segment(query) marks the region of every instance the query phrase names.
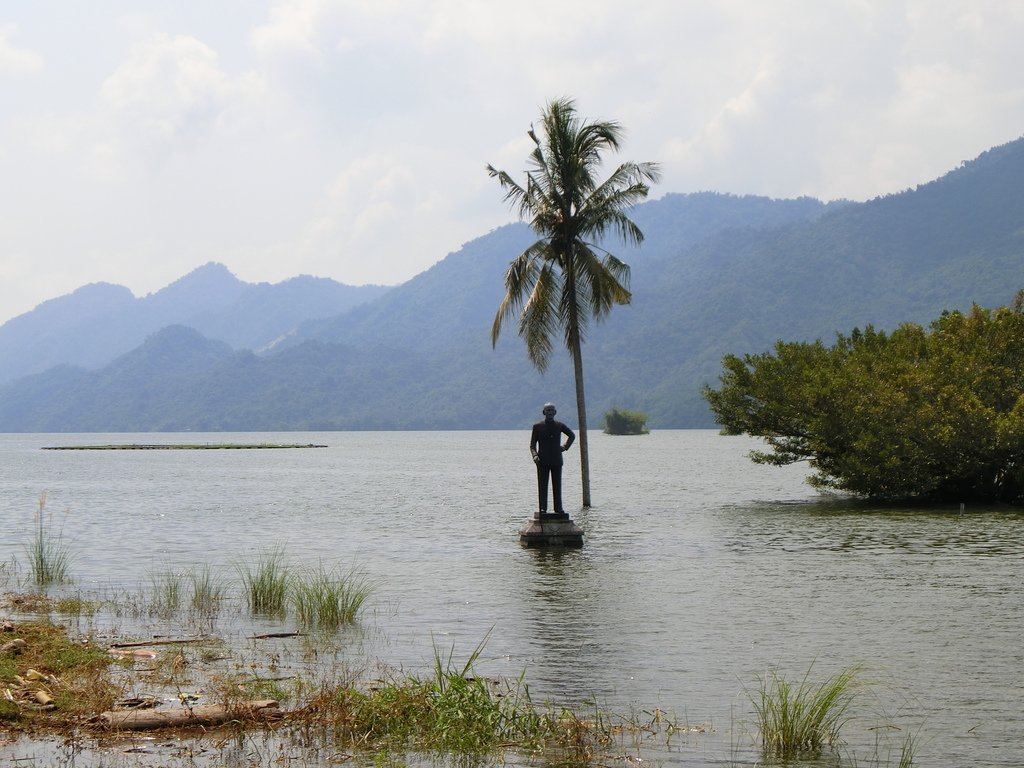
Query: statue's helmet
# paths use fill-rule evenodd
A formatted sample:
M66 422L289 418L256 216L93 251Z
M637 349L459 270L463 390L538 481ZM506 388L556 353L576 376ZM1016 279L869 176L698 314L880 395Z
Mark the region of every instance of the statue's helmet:
M555 404L551 402L546 402L542 409L542 413L546 415L550 412L553 416L557 412Z

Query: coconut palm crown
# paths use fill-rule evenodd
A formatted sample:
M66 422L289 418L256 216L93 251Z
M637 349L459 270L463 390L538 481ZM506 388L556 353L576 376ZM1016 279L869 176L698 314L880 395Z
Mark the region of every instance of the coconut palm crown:
M609 121L585 122L579 118L572 99L551 100L541 115L540 136L531 125L528 135L536 145L529 158L524 185L517 183L509 174L488 165L487 170L505 190L505 199L540 237L510 264L504 276L506 294L499 307L492 327L492 345L496 345L505 320L518 316L518 333L525 341L529 358L541 373L546 369L553 351L552 336L560 330L573 361L576 393L584 507L590 507L589 456L581 348L589 319L603 320L614 305L630 303L629 266L601 246L609 234L618 236L625 244L641 244L644 234L624 213L648 196L649 185L660 178L657 163L622 163L603 181L597 180L603 151L618 151L623 131L618 123Z

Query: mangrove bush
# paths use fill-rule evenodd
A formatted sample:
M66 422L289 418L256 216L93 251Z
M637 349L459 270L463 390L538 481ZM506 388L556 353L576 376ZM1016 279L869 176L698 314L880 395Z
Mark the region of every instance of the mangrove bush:
M906 323L890 333L868 328L837 337L835 344L778 341L771 353L726 356L719 389L705 388L704 394L724 432L764 437L770 450L751 453L754 462L781 465L807 460L814 471L811 484L884 500L910 499L1020 503L1024 500L1024 291L1010 307L944 313L927 328Z

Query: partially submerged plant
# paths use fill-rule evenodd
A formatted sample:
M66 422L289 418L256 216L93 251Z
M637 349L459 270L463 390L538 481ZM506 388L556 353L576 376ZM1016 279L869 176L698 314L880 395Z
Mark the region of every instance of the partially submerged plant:
M101 604L97 601L84 598L80 594L76 595L61 597L56 600L55 609L61 615L72 617L82 617L80 616L92 617L96 615L100 608Z
M179 572L168 568L161 571L152 573L150 579L152 588L151 609L154 614L163 617L167 617L177 611L181 603L183 575Z
M912 768L916 749L915 737L909 733L905 738L901 746L900 758L898 764L898 768Z
M798 686L794 685L782 677L774 670L761 679L759 690L750 698L757 713L763 748L766 754L778 758L790 758L802 753L819 751L823 746L836 744L851 704L860 667L852 666L833 674L817 685L810 680L813 663Z
M499 683L474 675L471 670L483 647L482 642L462 666L453 665L451 652L445 657L435 648L433 675L428 677L411 676L377 681L366 690L349 684L324 692L311 704L320 714L330 716L350 742L365 747L386 751L392 748L459 754L479 754L504 745L536 745L555 733L554 719L536 712L521 680L503 693Z
M238 571L243 584L247 603L252 613L273 615L281 614L285 611L288 592L288 570L283 548L278 547L260 552L254 567L244 562L238 565Z
M29 563L29 571L32 582L38 587L44 587L53 584L67 582L71 559L70 551L64 542L62 530L54 533L51 522L46 521L45 509L47 493L40 494L35 515L35 524L32 538L25 548Z
M222 580L216 576L208 564L204 564L198 571L189 571L189 579L192 587L191 608L203 616L212 616L216 614L226 594L226 588Z
M323 629L335 629L342 625L353 621L372 590L372 586L361 572L354 570L343 572L337 569L327 569L321 562L318 567L300 574L294 580L291 586L291 603L299 619L303 624Z

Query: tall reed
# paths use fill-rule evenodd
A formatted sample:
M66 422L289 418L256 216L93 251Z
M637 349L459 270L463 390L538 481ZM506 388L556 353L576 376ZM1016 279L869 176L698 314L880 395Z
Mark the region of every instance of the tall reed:
M45 492L40 495L35 516L33 536L25 548L29 563L29 572L32 582L40 588L51 584L67 582L71 559L70 551L63 541L63 531L53 532L52 523L47 521L45 511L47 494Z
M819 684L812 683L810 679L813 663L798 686L794 685L773 671L761 679L759 690L750 697L757 713L764 751L768 756L789 759L802 753L819 751L824 745L836 743L854 696L854 691L860 667L852 666L830 676Z
M335 569L327 569L321 562L318 567L297 575L291 585L290 600L298 618L303 624L323 629L335 629L343 624L354 621L364 602L372 591L372 587L363 574L355 570L345 572Z
M289 578L284 548L279 547L261 551L254 566L242 561L236 568L242 581L248 606L253 613L274 615L284 613L287 602Z

